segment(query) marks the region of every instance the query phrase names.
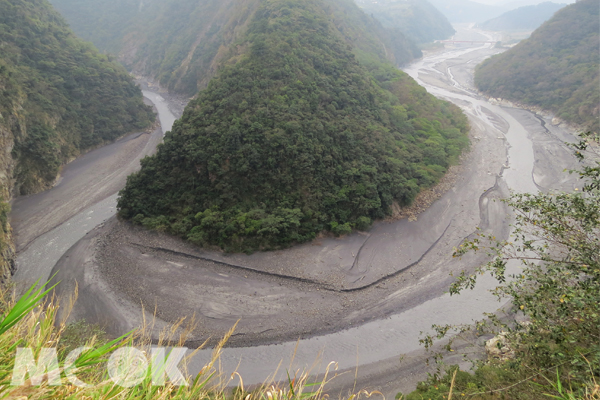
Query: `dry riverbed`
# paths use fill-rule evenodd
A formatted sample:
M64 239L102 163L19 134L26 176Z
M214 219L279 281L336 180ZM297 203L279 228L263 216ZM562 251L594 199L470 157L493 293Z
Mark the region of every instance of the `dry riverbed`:
M142 313L133 311L143 305L150 319L151 314L159 320L154 335L158 337L160 328L183 318L197 322L189 344L199 343L209 338L215 341L239 320L236 332L229 342L230 347L273 343L324 334L385 317L443 293L450 282L449 272L461 269L461 262L452 258L453 248L480 227L501 237L507 235L508 225L502 203L493 201L509 194L498 178L506 159L506 151L496 133L481 131L474 123L471 151L463 157L463 165L455 169L439 188L431 190L427 197L441 197L426 209L420 201L410 214L412 218L378 222L368 233L360 232L340 238L324 238L286 250L245 255L203 250L177 238L144 229L113 219L95 230L65 254L54 269L66 295L74 286L63 282L78 282L80 295L73 317L84 317L90 322L102 322L115 335L142 323ZM91 312L98 308L99 298L112 312Z
M497 50L485 48L458 48L436 53L407 69L431 92L462 107L471 120L471 150L438 187L424 194L412 210L403 210L405 219L377 222L369 232L359 232L340 238L329 237L281 251L245 255L203 250L181 240L121 223L114 218L115 194L80 213L37 239L20 256L21 267L16 276L26 282L38 276L49 276L51 268L61 282L58 294L70 296L78 284L79 298L71 315L73 320L84 318L89 322L102 324L114 335L139 327L145 321L155 321L152 333L156 339L161 329L182 318L197 322L189 342L190 347L209 337L214 342L239 319L238 328L223 353L222 364L225 371L238 370L246 383L261 382L275 370L279 362L295 352L298 365L309 365L320 352L325 352L325 361L338 360L341 369L352 369L359 363L358 383L375 384L389 395L412 389L418 379L424 379L423 353L418 344L419 331L428 330L433 323L469 323L484 311L493 312L500 306L488 293L494 282L486 282L475 291L450 299L445 293L452 279L449 273L472 269L485 261L485 255L470 255L461 259L452 259L453 248L475 233L477 227L500 238L508 236L510 217L500 198L507 197L510 189L527 190L573 189L579 184L563 176L562 169L576 164L561 142L566 137L561 129L543 125L532 113L491 105L472 90L472 67ZM67 202L76 191L61 190L52 194L57 201L47 206L50 212L61 200ZM209 350L194 358L190 372L199 371ZM104 170L89 162L87 179L91 181ZM158 103L176 111L179 106L154 95ZM65 175L59 187L67 187L77 177ZM296 352L294 341L302 339ZM32 230L39 223L31 218ZM410 357L400 362L400 354Z

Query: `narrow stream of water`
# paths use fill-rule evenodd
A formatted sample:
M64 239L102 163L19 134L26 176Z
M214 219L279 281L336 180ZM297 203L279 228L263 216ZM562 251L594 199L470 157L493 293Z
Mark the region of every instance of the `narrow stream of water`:
M59 226L40 236L24 251L18 254L17 261L17 269L13 278L14 282L32 282L39 278L41 283L46 283L53 268L62 255L89 232L108 219L116 214L117 194L114 194L74 216ZM143 95L154 103L159 113L163 134L170 130L176 118L170 111L164 98L155 92L144 90Z
M330 361L336 361L341 369L372 363L402 355L420 348L418 341L421 332L430 330L432 324L465 324L481 318L483 312L494 312L501 304L489 293L489 289L495 286L495 280L483 276L475 290L456 296L444 295L422 303L410 309L382 320L375 321L340 332L276 345L224 349L219 366L226 374L237 370L243 376L245 384L261 383L271 377L282 362L283 366L276 378L284 379L289 361L295 353L292 370L312 368L312 373L323 372ZM408 67L406 71L431 93L437 96L457 103L466 113L497 132L492 116L505 120L509 129L497 143L508 146L508 166L503 172L503 178L512 190L522 192L536 192L537 188L531 177L535 160L532 142L525 127L502 107L492 105L464 86L459 75L459 65L465 65L481 58L481 50L490 49L488 44L480 47L462 48L444 52L427 57ZM72 246L94 228L115 214L117 194L115 194L72 218L60 226L41 236L24 252L19 255L16 279L35 270L45 280L59 258ZM150 91L144 91L144 96L153 102L157 109L164 133L170 129L175 119L162 96ZM198 372L211 357L211 349L199 351L189 366L190 373ZM440 67L451 84L447 87L437 87L420 78L422 74L441 74ZM464 59L469 54L473 54L473 60ZM462 57L461 61L451 61ZM321 361L315 366L316 359Z
M488 291L498 283L488 275L480 279L475 290L465 292L459 296L444 295L418 305L413 308L385 319L367 323L358 327L327 335L276 345L225 349L221 358L221 364L224 371L230 372L236 370L242 375L246 384L259 383L271 377L281 361L286 368L289 360L294 353L293 370L309 369L313 372L323 372L331 360L337 362L340 369L351 368L395 357L421 348L418 342L421 332L430 331L432 324L467 324L481 318L483 313L496 311L502 305ZM405 70L432 94L459 104L465 112L482 121L491 129L497 130L487 114L493 114L505 120L510 125L505 137L508 148L509 164L503 175L510 189L521 192L536 192L537 188L532 179L534 160L533 146L526 129L516 119L500 107L492 105L475 94L463 88L453 75L448 76L457 91L431 85L419 78L419 74L433 72L440 73L435 67L452 60L491 47L487 44L480 47L453 50L427 57L410 66ZM199 371L210 356L210 350L200 352L192 362L191 372ZM285 367L276 378L286 379ZM315 360L321 360L315 366Z

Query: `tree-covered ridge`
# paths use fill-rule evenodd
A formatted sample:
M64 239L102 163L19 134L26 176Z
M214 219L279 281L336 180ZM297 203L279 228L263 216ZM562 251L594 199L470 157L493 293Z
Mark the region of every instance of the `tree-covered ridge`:
M426 0L401 0L379 1L363 0L357 2L361 7L368 14L373 16L382 23L382 25L388 28L402 33L412 40L416 43L421 44L429 43L438 40L445 39L453 35L455 31L446 17L430 3Z
M559 117L569 122L583 125L595 132L599 132L600 103L599 78L600 52L600 32L599 14L600 4L595 0L581 0L560 10L552 18L535 31L529 39L523 41L513 48L482 63L475 71L475 83L480 90L492 96L511 100L552 111Z
M380 62L387 61L399 66L404 65L417 58L422 57L422 53L418 46L404 33L398 30L383 26L377 18L367 14L357 6L354 0L326 0L327 7L326 11L331 21L342 39L351 46L354 53L362 63L376 54Z
M312 239L324 229L340 234L368 227L373 219L386 216L394 203L410 204L421 187L433 185L468 142L466 119L457 108L428 94L409 77L392 66L370 59L370 72L360 64L328 17L326 3L320 0L270 0L264 2L253 18L246 37L234 45L233 60L186 109L154 156L144 159L141 171L131 176L119 200L120 215L151 228L169 231L202 245L216 245L231 251L279 248ZM246 53L237 55L239 48L247 49Z
M566 4L560 4L547 1L543 3L521 7L507 12L499 16L477 25L479 28L492 31L532 30L536 29L553 16L556 11L566 6Z
M123 68L102 55L91 45L75 37L59 14L44 0L0 0L0 125L13 136L14 144L11 157L16 161L14 176L18 193L27 194L47 188L54 180L62 163L78 155L80 151L116 138L130 131L147 127L154 118L151 109L143 104L141 92Z
M152 77L169 90L192 96L205 87L217 70L230 45L245 34L248 24L260 4L260 0L106 0L51 0L70 23L77 34L91 41L100 49L117 55L126 66L137 73ZM420 50L401 33L387 31L377 21L361 12L351 0L327 0L329 17L343 35L344 39L358 52L376 53L399 66L421 56Z

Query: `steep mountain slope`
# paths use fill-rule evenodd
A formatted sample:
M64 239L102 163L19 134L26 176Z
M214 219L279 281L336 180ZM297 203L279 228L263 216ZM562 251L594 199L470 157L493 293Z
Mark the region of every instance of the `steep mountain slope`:
M244 34L250 20L261 2L257 0L107 0L52 0L53 3L71 24L76 33L93 42L99 49L116 54L125 65L137 73L152 77L170 90L192 96L205 86L215 73L228 47ZM421 55L420 50L404 36L385 31L376 21L357 10L352 0L327 0L328 15L344 35L345 40L359 51L374 52L399 66Z
M430 0L433 5L447 17L450 22L455 23L472 23L483 22L489 19L497 17L507 10L503 7L484 4L475 1L465 0Z
M581 0L560 10L553 17L534 32L529 39L523 41L513 48L484 62L476 69L475 82L478 88L489 95L519 102L551 111L566 121L583 125L588 129L599 132L600 84L599 79L600 49L599 3L595 0Z
M479 28L492 31L532 30L536 29L546 21L552 17L556 11L566 6L566 4L560 4L549 2L545 2L537 5L525 6L507 12L498 17L492 19L478 25Z
M86 149L116 138L130 131L147 127L153 118L151 110L143 104L141 93L123 68L101 55L90 45L76 38L58 13L44 0L0 0L0 149L0 252L9 259L12 247L7 215L11 194L29 194L51 187L62 164Z
M246 34L231 47L221 71L186 109L154 156L143 160L141 172L130 176L119 200L120 215L151 228L169 231L202 245L215 245L234 252L279 248L311 239L324 229L340 234L368 227L372 219L381 218L390 213L395 204L410 204L421 187L434 184L466 144L467 121L457 108L430 95L409 77L392 66L370 59L367 68L360 64L330 16L327 2L320 0L265 0L253 17Z
M453 35L455 31L450 23L444 15L430 3L425 0L398 0L384 1L358 0L357 2L362 9L368 14L373 16L382 23L384 27L395 30L402 33L415 42L421 44L432 42L436 40L445 39Z

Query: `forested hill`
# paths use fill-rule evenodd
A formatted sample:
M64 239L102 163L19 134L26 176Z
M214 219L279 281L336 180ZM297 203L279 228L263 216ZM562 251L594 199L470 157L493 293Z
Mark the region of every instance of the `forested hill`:
M429 43L437 40L445 39L453 35L455 31L446 17L436 8L426 0L392 0L388 1L356 0L360 7L368 14L373 16L381 22L384 27L401 32L416 43L421 44Z
M566 4L561 4L550 2L545 2L537 5L524 6L507 12L498 17L492 19L478 25L479 28L492 31L512 31L521 30L528 31L537 29L541 25L552 17L556 11L566 6Z
M249 23L260 4L259 0L50 0L69 22L76 33L82 37L93 42L100 49L116 55L132 71L152 78L171 91L191 96L204 87L214 75L229 46L244 35ZM400 33L387 31L377 21L359 11L352 0L326 0L328 17L344 36L344 40L353 47L359 57L366 52L374 53L398 65L402 65L422 55L417 46Z
M6 203L13 193L28 194L48 188L52 185L62 164L80 153L80 151L113 139L130 131L147 127L153 119L152 110L143 104L141 93L123 67L109 60L91 45L76 38L62 18L46 0L0 0L0 250L2 260L9 258L12 250Z
M118 203L121 216L148 227L177 234L201 245L215 245L230 251L247 251L279 248L312 239L321 231L328 230L338 234L348 233L353 229L367 229L373 219L385 217L396 204L409 205L421 188L432 185L457 158L467 142L467 121L459 109L430 95L412 79L388 63L382 63L373 56L366 66L359 61L330 17L328 4L321 0L265 0L253 17L244 36L228 50L225 65L210 83L186 109L154 156L144 159L141 171L129 177Z
M565 121L582 125L594 131L599 132L600 91L599 70L600 59L599 20L600 3L596 0L581 0L560 10L553 17L534 32L529 39L523 41L513 48L487 60L477 67L475 75L475 83L480 90L491 96L520 102L532 106L536 106L553 112Z

